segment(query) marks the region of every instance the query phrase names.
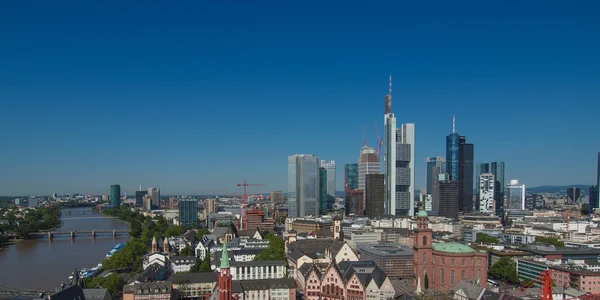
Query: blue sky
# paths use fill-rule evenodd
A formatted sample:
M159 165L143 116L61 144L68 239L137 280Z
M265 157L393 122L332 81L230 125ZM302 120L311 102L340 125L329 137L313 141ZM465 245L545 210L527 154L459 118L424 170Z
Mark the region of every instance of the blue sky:
M512 1L493 3L486 1L437 1L420 4L415 1L336 2L320 1L130 1L1 1L0 12L0 195L64 193L69 192L108 193L110 184L119 183L124 191L134 191L140 184L161 186L163 194L195 193L212 194L242 193L234 184L243 181L268 184L261 192L286 188L288 154L311 153L338 163L338 190L343 190L342 164L356 161L362 142L361 127L364 123L368 145L376 145L375 120L383 131L383 110L390 72L394 79L393 109L399 123L416 123L416 188L425 186L425 157L445 155L445 137L451 130L451 116L457 116L457 131L475 145L475 162L506 161L507 178L517 178L528 186L590 184L595 180L595 161L600 148L598 115L600 110L600 5L599 1Z

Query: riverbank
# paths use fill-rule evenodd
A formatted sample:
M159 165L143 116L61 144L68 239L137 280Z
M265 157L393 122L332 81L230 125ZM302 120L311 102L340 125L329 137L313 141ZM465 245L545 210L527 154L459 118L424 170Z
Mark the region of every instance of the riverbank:
M1 252L7 249L8 247L9 246L21 243L23 243L24 240L22 239L9 239L6 243L1 246L0 247L0 252Z

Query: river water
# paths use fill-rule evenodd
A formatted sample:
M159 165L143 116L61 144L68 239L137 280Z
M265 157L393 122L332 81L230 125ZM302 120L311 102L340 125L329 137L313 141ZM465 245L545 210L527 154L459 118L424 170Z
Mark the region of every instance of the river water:
M73 240L68 235L56 236L50 242L45 236L43 239L29 240L19 244L9 246L6 250L0 252L0 285L31 289L41 289L48 290L58 287L63 280L67 285L69 275L76 269L89 268L94 267L105 259L107 252L118 243L125 243L130 238L124 234L114 237L110 234L100 234L94 238L87 235L79 235ZM105 217L89 207L82 208L62 209L62 226L55 231L89 230L129 230L129 225L121 221Z

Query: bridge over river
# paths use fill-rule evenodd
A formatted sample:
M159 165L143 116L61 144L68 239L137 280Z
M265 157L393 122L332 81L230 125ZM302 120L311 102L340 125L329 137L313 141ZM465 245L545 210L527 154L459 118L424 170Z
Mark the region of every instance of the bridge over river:
M42 295L47 296L53 295L56 291L47 291L31 289L27 289L14 287L0 284L0 297L4 298L5 297L15 297L20 296L37 298L40 299Z
M128 235L130 232L130 230L73 230L71 231L60 231L42 232L38 232L30 233L30 237L41 238L46 237L49 239L51 239L58 235L67 235L73 239L77 236L86 236L94 238L99 235L111 235L115 237L119 235Z

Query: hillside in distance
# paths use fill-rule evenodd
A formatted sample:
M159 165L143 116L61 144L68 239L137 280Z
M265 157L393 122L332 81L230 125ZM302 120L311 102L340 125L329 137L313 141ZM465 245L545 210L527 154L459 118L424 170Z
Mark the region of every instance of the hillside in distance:
M592 185L577 184L573 184L575 185L561 186L547 186L531 187L526 187L527 194L528 193L558 193L558 192L562 193L566 193L567 189L574 187L581 189L584 194L588 194L590 186Z

